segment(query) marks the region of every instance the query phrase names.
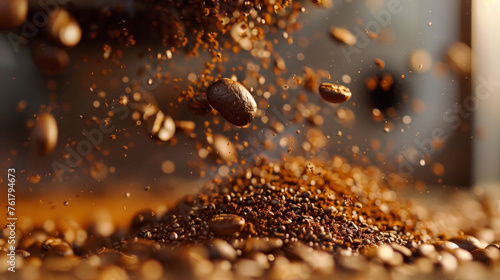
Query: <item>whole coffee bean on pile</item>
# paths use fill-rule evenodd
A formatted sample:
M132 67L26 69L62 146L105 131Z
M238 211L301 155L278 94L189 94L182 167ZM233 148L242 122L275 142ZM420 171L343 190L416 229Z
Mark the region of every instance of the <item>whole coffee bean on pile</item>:
M253 97L245 87L239 83L230 79L224 78L211 84L207 89L206 95L209 103L215 109L229 122L237 126L244 126L253 121L257 111L257 106Z
M329 102L332 103L341 103L347 101L351 98L351 91L347 87L339 85L328 83L322 83L319 87L319 92L321 96L324 100Z
M219 235L231 236L236 233L243 229L245 224L245 220L241 217L236 215L230 214L220 214L215 216L211 218L209 225L211 231Z

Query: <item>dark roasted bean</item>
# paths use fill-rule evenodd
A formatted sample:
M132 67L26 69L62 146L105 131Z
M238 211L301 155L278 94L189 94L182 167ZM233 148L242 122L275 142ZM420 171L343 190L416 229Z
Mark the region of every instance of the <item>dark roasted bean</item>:
M218 259L218 258L232 261L236 259L237 255L236 251L235 250L230 244L223 240L219 239L213 239L207 247L211 259Z
M209 104L215 109L228 121L237 126L244 126L253 121L257 111L257 106L253 97L243 85L230 79L224 78L215 82L208 87L206 94Z
M70 60L69 56L66 50L62 48L37 41L31 45L31 51L33 59L37 66L44 72L48 74L58 74L64 71L69 66Z
M319 92L321 97L326 101L332 103L341 103L347 101L351 98L351 91L346 87L339 85L328 83L322 83L319 87Z
M40 155L46 155L52 152L56 146L58 137L58 128L57 123L53 115L47 112L41 112L38 116L35 126L33 130L33 140L37 150Z
M498 259L498 254L495 254L494 251L490 251L485 249L478 249L471 251L471 253L472 256L474 261L478 261L488 265L492 264L494 261Z
M481 245L478 239L472 236L464 235L465 236L460 236L450 239L449 241L454 243L458 245L461 248L466 250L470 252L474 250L478 249L482 246Z
M233 234L242 230L245 224L245 219L239 216L231 214L221 214L213 217L210 221L210 228L215 234L219 235L232 236Z

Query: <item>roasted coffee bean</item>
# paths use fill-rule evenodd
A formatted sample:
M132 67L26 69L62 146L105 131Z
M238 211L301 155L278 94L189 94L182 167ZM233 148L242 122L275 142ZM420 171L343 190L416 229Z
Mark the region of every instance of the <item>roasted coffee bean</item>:
M172 117L165 115L162 111L158 111L157 113L147 119L146 124L146 128L150 136L154 137L164 142L168 141L174 137L176 129L175 123Z
M25 20L28 13L28 0L2 0L0 3L0 30L4 30L14 28L20 26Z
M357 41L355 36L348 30L344 28L336 27L332 27L330 31L330 32L334 39L338 40L340 42L345 44L349 46L351 46L355 45Z
M404 256L406 260L410 258L412 255L412 254L411 250L404 246L396 243L391 243L390 245L394 250L394 251L398 252Z
M237 255L236 251L235 250L230 244L223 240L219 239L215 239L211 241L211 242L207 247L209 254L210 258L213 259L225 259L230 261L234 261L236 259Z
M62 48L54 46L44 43L38 41L31 44L31 51L33 59L36 65L44 72L48 74L58 74L64 71L69 66L70 60L68 53Z
M215 134L213 137L213 146L218 156L227 162L237 162L237 157L238 155L236 150L232 142L226 137L220 134Z
M16 255L23 257L21 258L26 258L30 256L31 255L28 251L24 250L15 250Z
M152 255L160 249L160 245L155 241L135 238L135 239L125 241L121 244L120 251L130 255L134 255L140 257L138 258L146 259L147 257Z
M474 261L478 261L488 265L493 263L494 262L494 258L493 254L489 251L484 249L478 249L471 251L471 253L472 256Z
M479 240L473 236L463 235L464 236L460 236L450 239L449 241L454 243L456 244L461 248L466 250L470 252L474 250L478 249L482 246Z
M201 95L197 95L187 101L187 105L189 110L192 114L199 115L205 115L209 114L212 110L212 108L209 103L206 96Z
M333 257L329 254L325 252L319 251L300 243L296 243L298 244L294 244L291 251L292 257L298 258L300 260L305 262L312 270L320 273L321 274L326 275L332 273L334 268L334 261Z
M443 251L443 250L446 251L450 252L455 249L458 248L459 248L458 245L452 242L448 241L437 241L431 244L438 250Z
M48 36L56 42L66 47L72 47L76 46L79 42L81 38L82 32L80 27L78 23L75 19L69 12L62 8L58 8L50 14L47 25L45 29Z
M49 238L42 243L42 250L45 254L45 256L68 256L73 255L73 251L70 245L66 242L58 238Z
M456 270L458 266L458 261L456 257L452 254L448 252L444 251L446 252L441 252L440 257L438 261L438 263L441 267L444 272L448 273L452 272Z
M269 238L265 237L267 238L249 238L246 243L245 248L245 252L259 252L268 253L283 246L283 240L282 240L278 238Z
M192 121L175 121L176 131L181 131L184 133L188 134L192 132L196 127L196 123Z
M177 240L178 238L178 234L175 232L171 232L168 237L170 240Z
M57 123L55 119L51 113L45 112L41 112L36 121L33 131L33 141L37 150L40 155L45 155L49 154L53 151L56 146L58 137L58 128Z
M438 258L439 255L434 246L433 246L429 244L423 244L419 245L416 251L417 255L423 256L430 259L434 260Z
M347 255L339 254L337 258L337 262L340 267L345 270L355 272L364 271L362 270L368 269L367 268L369 264L367 258L361 255Z
M218 235L231 236L235 233L241 231L245 224L245 219L239 216L232 214L220 214L215 216L211 219L209 224L211 231Z
M257 111L257 106L253 97L245 87L239 83L230 79L224 78L211 84L207 89L206 95L209 103L215 109L229 122L237 126L244 126L253 121Z
M319 87L319 92L322 98L326 101L332 103L341 103L347 101L351 98L351 93L349 89L343 86L334 84L326 83L322 83Z
M466 250L461 248L458 248L454 249L450 252L461 262L467 262L472 260L473 258L469 251Z

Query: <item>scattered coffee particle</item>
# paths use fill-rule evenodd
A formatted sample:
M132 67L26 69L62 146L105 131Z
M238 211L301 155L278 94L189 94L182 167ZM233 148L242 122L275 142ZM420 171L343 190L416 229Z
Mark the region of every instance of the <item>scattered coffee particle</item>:
M385 61L381 59L377 58L374 60L375 64L379 67L377 68L384 69L385 67Z

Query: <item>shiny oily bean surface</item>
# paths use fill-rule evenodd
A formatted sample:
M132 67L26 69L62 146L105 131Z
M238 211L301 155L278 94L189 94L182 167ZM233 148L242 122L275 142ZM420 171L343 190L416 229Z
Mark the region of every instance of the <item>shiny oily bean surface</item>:
M345 86L328 83L322 83L319 87L319 92L321 97L326 101L332 103L341 103L347 101L351 98L351 91L346 87Z
M230 79L224 78L211 84L207 89L206 95L209 103L216 110L228 121L234 125L239 126L244 126L253 121L257 111L257 106L253 97L245 87L239 83Z
M245 219L237 215L231 214L221 214L213 217L210 221L210 228L214 233L219 235L230 236L239 231L242 230L245 224Z

